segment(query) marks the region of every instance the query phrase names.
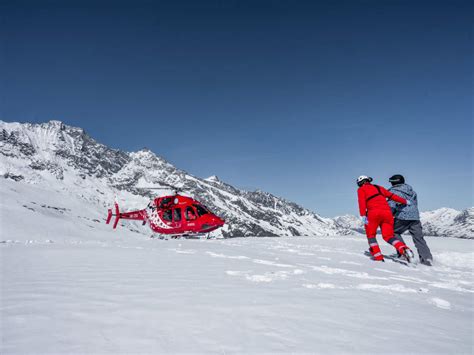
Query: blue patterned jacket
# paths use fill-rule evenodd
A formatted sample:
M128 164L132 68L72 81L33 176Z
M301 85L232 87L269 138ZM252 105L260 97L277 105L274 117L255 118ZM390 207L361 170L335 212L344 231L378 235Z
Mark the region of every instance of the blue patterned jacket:
M393 201L389 200L388 202L392 210L394 218L402 220L420 220L418 205L417 194L410 185L406 184L400 184L390 187L389 191L406 199L411 201L412 204L410 206L399 204Z

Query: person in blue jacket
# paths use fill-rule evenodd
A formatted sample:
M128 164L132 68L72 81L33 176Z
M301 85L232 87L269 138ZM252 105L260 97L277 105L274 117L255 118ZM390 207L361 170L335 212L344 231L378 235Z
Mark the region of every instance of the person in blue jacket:
M393 201L388 201L394 216L394 235L402 241L404 240L400 235L407 231L412 235L414 244L417 249L421 263L430 266L432 265L433 259L431 252L423 236L422 227L419 214L417 194L410 185L406 184L403 175L397 174L390 177L389 181L393 186L388 190L412 202L408 205L399 204Z

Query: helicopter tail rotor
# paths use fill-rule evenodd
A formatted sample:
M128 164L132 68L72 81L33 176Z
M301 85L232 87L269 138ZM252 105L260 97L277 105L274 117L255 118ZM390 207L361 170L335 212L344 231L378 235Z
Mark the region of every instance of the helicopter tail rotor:
M112 217L112 209L108 209L108 215L106 220L106 224L109 224Z
M109 224L111 220L112 216L115 216L115 220L113 225L113 229L116 229L118 223L120 219L120 213L119 208L117 202L115 202L115 215L112 211L112 209L108 209L108 215L107 217L106 224Z

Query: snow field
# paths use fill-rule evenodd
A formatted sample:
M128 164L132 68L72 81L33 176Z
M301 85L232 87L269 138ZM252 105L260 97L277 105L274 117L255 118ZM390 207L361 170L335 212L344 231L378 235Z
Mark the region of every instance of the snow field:
M167 240L150 239L148 230L137 223L114 230L104 224L105 208L91 199L65 199L63 192L12 182L2 182L0 201L0 267L0 353L221 353L407 353L434 353L471 354L473 349L473 278L474 256L472 240L445 238L427 238L435 259L434 267L409 267L391 261L376 263L363 254L368 245L364 237L335 236L331 237L253 238L215 240ZM394 250L379 238L383 253L390 254Z
M2 243L0 248L2 259L2 353L63 352L99 353L110 352L330 352L374 352L387 350L385 342L396 345L401 336L409 344L433 353L445 353L454 349L456 353L469 353L472 346L472 269L443 265L430 268L423 266L411 268L391 262L376 265L359 251L364 247L363 241L331 238L253 238L234 240L127 240L122 235L118 240L103 242ZM434 250L446 248L446 239L430 240ZM471 241L459 240L450 247L462 248ZM435 251L435 258L444 254Z

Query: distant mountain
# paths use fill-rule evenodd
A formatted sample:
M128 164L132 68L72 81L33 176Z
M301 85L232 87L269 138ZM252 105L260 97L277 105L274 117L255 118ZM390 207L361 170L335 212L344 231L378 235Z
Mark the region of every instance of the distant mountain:
M86 208L90 204L102 206L105 214L107 206L112 205L115 195L119 200L123 210L144 207L153 195L140 187L171 185L182 188L185 194L195 197L226 220L226 225L219 232L225 237L254 236L297 236L304 235L319 236L352 234L352 230L329 218L324 218L294 203L265 192L240 190L212 176L206 179L201 179L175 167L164 159L147 149L129 153L107 147L91 138L83 129L66 125L58 120L40 124L21 123L9 123L0 121L0 173L5 178L28 184L37 184L56 190L60 189L66 199L75 199L86 204L80 208ZM135 222L124 222L133 228Z
M421 220L423 227L424 234L428 236L449 237L453 237L469 239L474 239L474 207L473 207L460 211L449 208L441 208L433 211L423 212L421 214ZM342 227L350 229L357 232L364 233L364 229L359 217L352 215L346 215L342 216L336 217L333 219Z
M338 216L334 218L335 222L339 224L341 227L349 229L362 234L365 234L365 230L360 218L354 215L345 215L341 216Z
M421 213L421 218L425 235L428 235L444 237L445 236L472 239L474 238L474 207L469 208L461 211L449 208L442 208L432 211Z

